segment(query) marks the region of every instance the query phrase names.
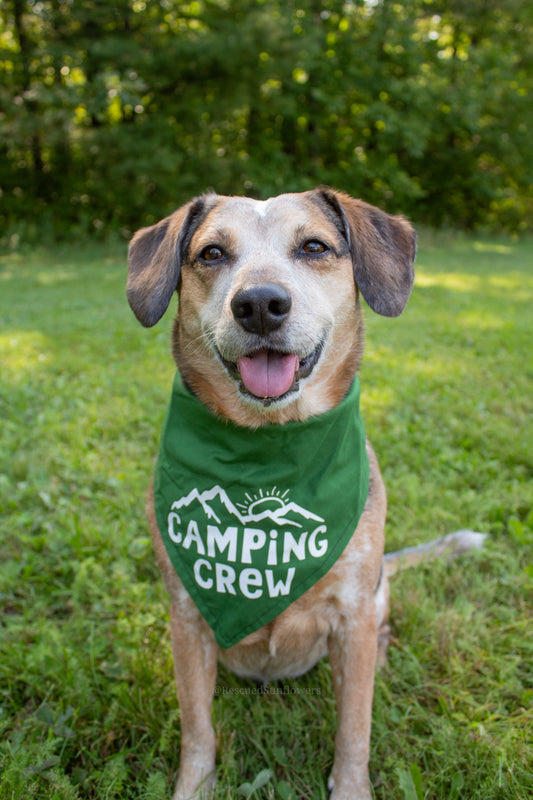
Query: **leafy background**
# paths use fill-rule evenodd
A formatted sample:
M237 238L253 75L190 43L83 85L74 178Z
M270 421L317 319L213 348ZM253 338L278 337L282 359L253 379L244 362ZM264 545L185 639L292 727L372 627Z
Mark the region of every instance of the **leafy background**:
M411 0L407 3L388 0L159 0L115 0L2 0L0 28L0 184L2 188L0 227L26 239L63 236L68 231L128 230L159 219L186 199L212 186L222 193L243 193L261 197L326 183L426 224L519 229L532 226L533 120L533 7L529 0Z

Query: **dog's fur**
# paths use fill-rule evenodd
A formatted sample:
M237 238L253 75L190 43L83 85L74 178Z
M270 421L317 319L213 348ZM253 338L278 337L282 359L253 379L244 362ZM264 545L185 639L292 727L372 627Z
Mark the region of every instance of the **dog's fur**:
M173 355L186 386L215 414L248 428L304 420L335 408L347 393L361 362L364 335L359 294L376 313L395 317L403 310L412 288L416 236L409 222L334 190L322 188L300 194L286 194L266 201L206 195L189 203L154 226L140 230L131 241L129 256L128 299L138 319L148 327L158 322L177 288L179 295L179 311L173 331ZM158 563L171 598L171 633L182 724L181 767L174 800L207 796L215 780L215 735L210 719L218 660L238 674L263 680L300 675L327 653L330 659L338 712L334 762L329 784L332 800L370 800L368 769L372 697L378 645L383 658L387 643L388 583L383 564L386 495L375 454L369 443L370 488L363 514L348 546L329 572L270 624L223 652L172 567L155 520L152 491L148 497L147 511ZM268 350L298 355L301 378L279 398L261 398L249 393L239 380L237 364L244 355ZM233 300L245 293L273 286L291 299L273 326L245 323Z

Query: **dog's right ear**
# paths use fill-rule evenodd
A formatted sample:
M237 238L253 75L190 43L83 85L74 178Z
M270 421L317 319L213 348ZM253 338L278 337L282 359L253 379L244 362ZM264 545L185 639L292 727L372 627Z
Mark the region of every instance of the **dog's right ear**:
M130 243L128 253L128 276L126 290L129 303L137 319L147 328L156 324L164 314L170 302L172 295L179 285L181 264L184 252L192 234L202 215L205 203L202 198L190 202L153 226L143 228L136 232Z
M401 216L392 216L372 205L322 186L318 191L320 197L334 209L343 224L343 233L351 250L355 281L367 303L375 312L384 316L395 317L401 314L409 297L414 281L413 265L416 253L416 234L410 223Z

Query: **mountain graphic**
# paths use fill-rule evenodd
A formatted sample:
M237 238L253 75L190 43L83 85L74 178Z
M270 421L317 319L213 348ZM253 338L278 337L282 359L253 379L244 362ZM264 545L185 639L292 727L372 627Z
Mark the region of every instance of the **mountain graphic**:
M196 488L172 504L172 510L178 510L196 503L201 506L208 520L213 520L220 524L221 518L228 513L233 516L243 525L268 519L279 526L284 525L302 528L303 524L301 520L312 520L323 523L324 519L293 502L286 503L279 497L264 496L258 499L250 505L248 513L241 513L230 499L225 490L217 485L200 493ZM259 511L251 511L252 506L266 505L267 501L275 501L278 508L264 508Z

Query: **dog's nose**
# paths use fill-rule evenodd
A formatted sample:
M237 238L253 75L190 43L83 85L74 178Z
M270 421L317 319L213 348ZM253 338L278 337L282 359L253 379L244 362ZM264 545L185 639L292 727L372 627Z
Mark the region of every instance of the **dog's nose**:
M279 328L287 317L290 311L292 303L291 296L287 290L279 284L271 283L266 283L251 288L238 291L231 301L231 310L236 321L248 332L265 335Z

